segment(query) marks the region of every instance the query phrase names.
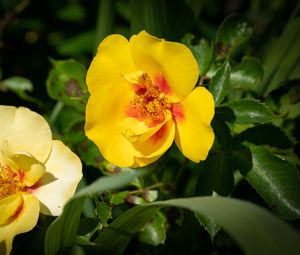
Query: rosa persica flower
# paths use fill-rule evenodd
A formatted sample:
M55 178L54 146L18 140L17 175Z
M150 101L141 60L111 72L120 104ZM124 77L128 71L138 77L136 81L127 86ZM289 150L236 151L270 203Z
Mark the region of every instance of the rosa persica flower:
M129 41L121 35L114 34L107 37L100 43L97 53L88 70L86 79L90 97L87 104L85 130L87 135L99 148L105 159L120 167L140 167L152 163L164 154L172 144L174 140L181 152L189 159L195 162L205 159L213 143L214 134L210 124L214 114L214 101L210 92L205 87L195 87L199 76L198 65L190 50L183 44L163 40L150 35L143 31L131 37Z
M24 107L17 108L12 106L0 106L0 213L0 241L2 248L4 243L6 255L10 253L14 237L18 234L29 231L36 225L40 212L44 214L57 216L61 213L64 205L68 199L72 197L79 182L82 176L82 169L81 162L77 156L67 147L61 142L57 140L52 140L52 134L49 126L42 116Z

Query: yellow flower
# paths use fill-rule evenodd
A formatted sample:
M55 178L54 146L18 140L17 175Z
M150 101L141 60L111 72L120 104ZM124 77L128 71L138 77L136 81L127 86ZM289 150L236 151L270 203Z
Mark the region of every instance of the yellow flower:
M60 141L52 140L52 134L49 126L43 117L34 112L22 107L18 108L10 106L0 106L0 213L0 243L5 244L6 254L10 253L14 237L18 234L29 231L36 225L40 212L44 214L57 216L61 213L64 205L69 198L72 197L79 182L82 176L81 163L78 157Z
M87 135L99 148L103 156L109 161L118 166L140 167L151 163L159 158L172 145L174 138L178 147L185 156L196 163L205 159L213 143L214 134L210 124L214 114L214 102L211 93L203 87L195 87L199 75L197 62L188 48L182 44L159 39L143 31L136 35L132 36L129 41L121 35L111 35L104 39L99 46L98 51L89 68L87 75L87 83L90 95L86 110L86 121L85 130Z

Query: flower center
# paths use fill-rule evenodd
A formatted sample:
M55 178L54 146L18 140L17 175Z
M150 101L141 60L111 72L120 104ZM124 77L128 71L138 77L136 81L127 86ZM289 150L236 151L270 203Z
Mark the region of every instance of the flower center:
M127 113L129 117L133 117L141 121L144 121L147 126L153 127L165 121L167 110L171 110L171 103L165 95L159 88L159 87L152 83L151 78L146 74L142 74L138 80L138 84L134 84L135 92L134 98L130 103Z
M12 170L9 166L5 165L1 165L1 162L0 164L0 200L1 200L9 196L25 189L25 185L22 181L22 176L18 173Z

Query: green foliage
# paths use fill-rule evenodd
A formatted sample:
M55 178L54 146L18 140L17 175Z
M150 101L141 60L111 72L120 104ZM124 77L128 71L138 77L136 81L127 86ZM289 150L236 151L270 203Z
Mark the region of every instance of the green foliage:
M253 28L245 18L244 16L238 15L233 15L227 18L226 18L222 24L219 28L217 33L217 37L216 41L218 45L219 49L219 53L221 56L231 52L232 50L249 39L253 33Z
M180 254L184 252L188 254L299 254L300 185L299 172L300 161L299 156L300 78L299 71L300 43L299 39L300 5L293 1L275 1L266 6L261 1L250 1L247 7L231 2L182 0L174 1L144 0L103 0L99 2L69 0L65 3L55 0L44 4L48 15L36 18L32 13L25 10L30 1L5 1L0 6L6 14L0 20L0 46L4 53L0 70L0 104L29 105L43 113L48 120L55 138L63 141L80 157L84 167L84 178L76 194L65 206L62 214L56 219L40 219L39 224L32 232L15 237L13 255L23 250L24 243L29 247L39 240L40 246L32 251L33 255L38 255L43 248L46 255L63 254ZM214 144L206 160L196 164L187 160L174 147L155 164L143 169L119 168L105 161L96 145L85 136L84 131L86 103L89 95L85 82L86 71L99 42L109 34L120 33L128 37L142 30L167 40L180 41L190 49L198 63L200 76L197 85L207 87L215 99L215 115L211 123L215 136ZM67 60L50 60L52 67L48 70L47 56ZM15 55L11 55L18 47L17 42L25 49ZM46 87L41 86L44 82L47 73ZM35 50L40 54L40 59L35 56ZM49 96L42 95L45 88ZM18 33L14 38L6 37ZM18 14L24 10L24 17ZM290 225L282 220L289 220Z
M297 168L290 163L275 156L268 150L262 147L251 147L235 152L237 165L238 168L248 181L267 202L280 217L287 219L292 219L300 216L300 180Z
M266 105L256 100L250 99L243 99L229 102L224 104L216 109L217 116L225 121L238 124L247 124L258 123L262 124L270 122L274 119L274 115L272 113Z
M73 59L60 61L52 60L53 68L50 72L47 81L47 89L48 93L53 99L58 100L69 106L73 107L80 112L84 112L86 99L88 95L86 86L85 81L86 70L84 66L74 60Z
M217 106L223 101L225 97L228 93L229 88L230 76L230 66L228 62L229 61L225 61L223 65L217 72L209 85L209 89L213 95L214 97L216 107Z

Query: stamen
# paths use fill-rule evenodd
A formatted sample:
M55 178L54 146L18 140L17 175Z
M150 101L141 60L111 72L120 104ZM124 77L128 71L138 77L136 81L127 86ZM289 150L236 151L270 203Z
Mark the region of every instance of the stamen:
M127 110L127 116L136 118L141 121L144 121L147 126L153 127L164 122L168 111L171 109L171 104L165 94L161 91L159 87L153 84L150 78L147 73L143 73L138 79L138 84L133 84L135 89L135 93L134 97L129 106Z
M7 165L2 165L0 162L0 200L1 200L9 196L25 189L25 186L23 182L22 183L22 178L21 174L13 170Z

